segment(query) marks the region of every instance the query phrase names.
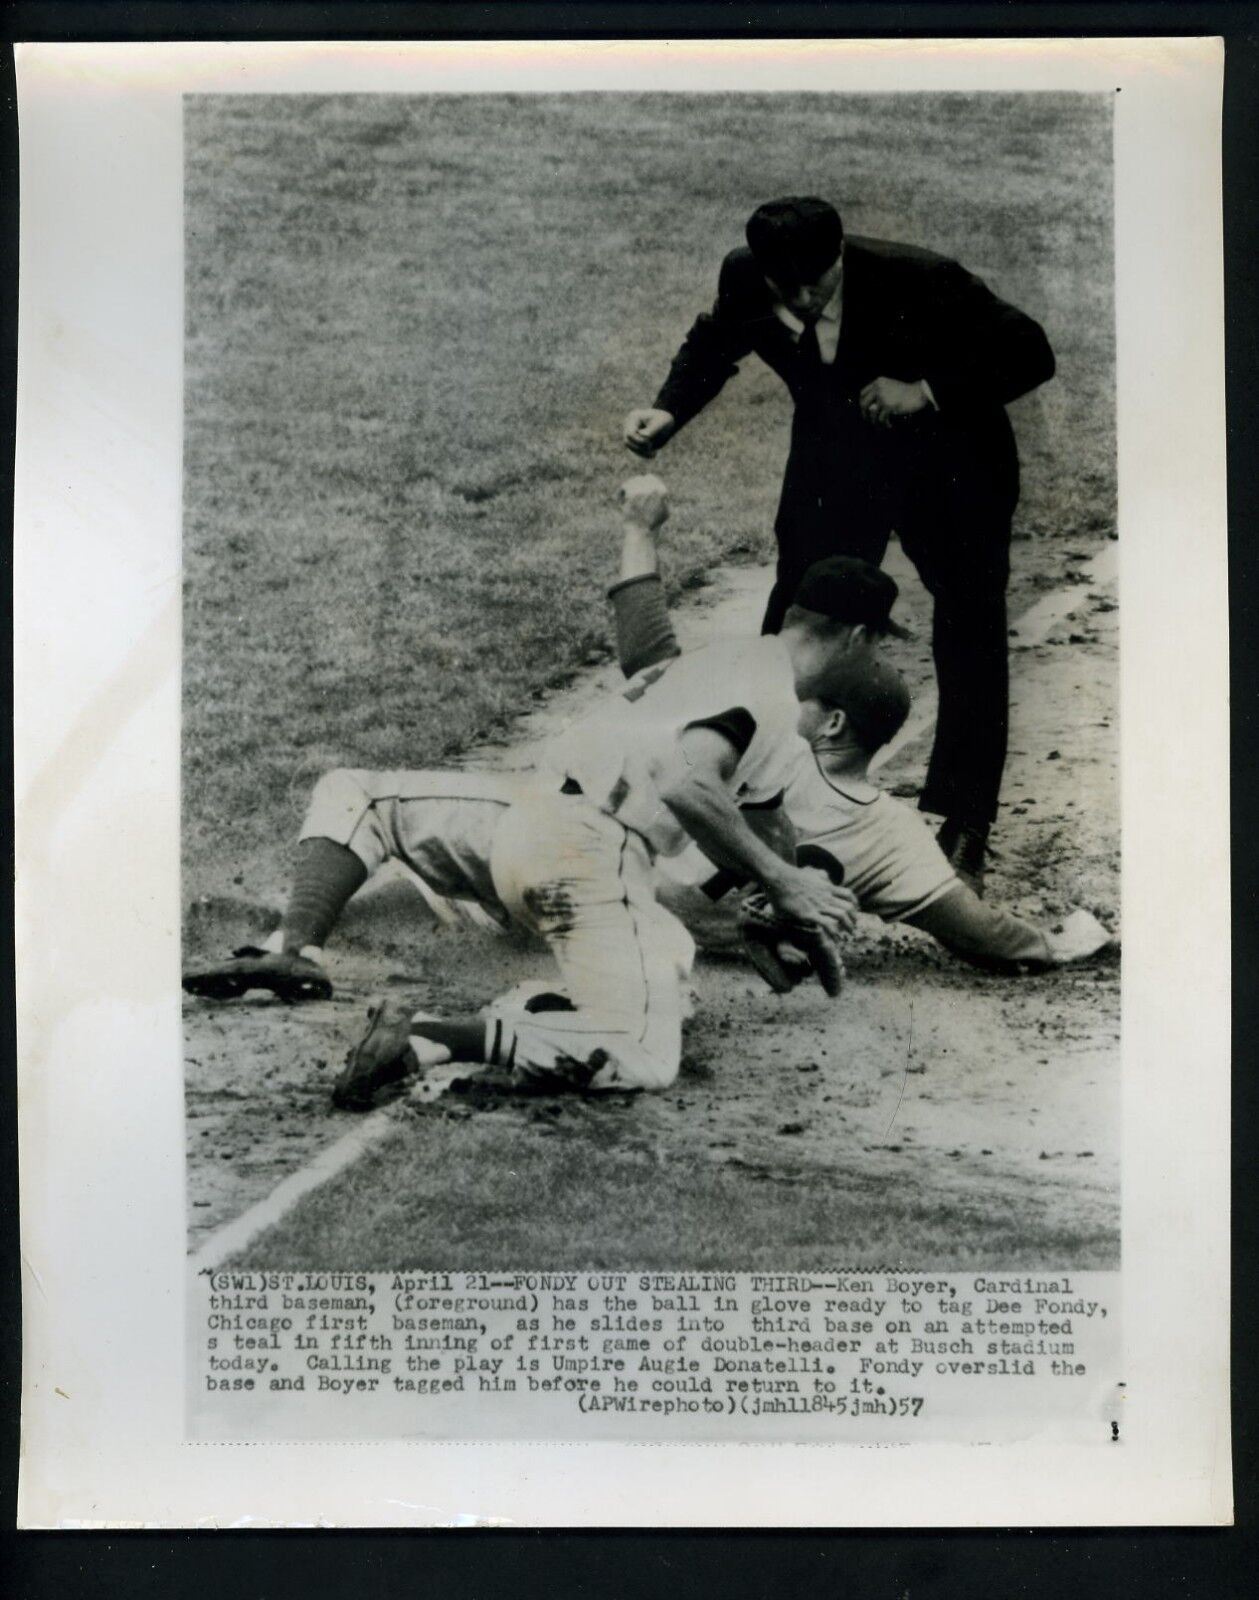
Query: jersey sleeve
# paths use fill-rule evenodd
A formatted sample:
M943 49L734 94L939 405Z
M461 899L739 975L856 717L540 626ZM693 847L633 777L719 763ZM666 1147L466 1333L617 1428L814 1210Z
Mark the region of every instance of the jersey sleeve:
M710 716L699 717L687 723L684 732L690 729L705 728L718 733L733 747L741 760L745 755L756 737L757 725L753 714L744 705L736 705Z
M741 703L755 723L755 732L742 755L736 777L736 797L740 805L752 807L772 804L779 799L809 756L808 747L798 732L800 707L789 678L767 673L762 681L747 685Z

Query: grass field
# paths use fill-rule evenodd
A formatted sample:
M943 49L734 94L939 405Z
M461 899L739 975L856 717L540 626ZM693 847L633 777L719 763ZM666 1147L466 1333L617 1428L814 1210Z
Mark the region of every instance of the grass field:
M188 101L184 697L186 944L201 955L254 931L286 881L289 842L311 781L326 766L424 766L505 736L515 718L609 652L602 593L610 575L611 494L632 463L618 442L623 412L651 400L682 333L712 299L718 263L758 201L789 190L834 196L851 231L922 244L956 257L1045 324L1059 361L1056 381L1012 408L1024 466L1015 609L1113 531L1115 516L1110 107L1104 96L571 96L521 97L213 97ZM833 1089L827 1111L800 1101L818 1136L802 1155L789 1110L767 1124L764 1066L804 1048L797 1018L770 1045L765 997L725 974L710 975L718 1015L744 1018L750 1055L699 1020L689 1046L701 1073L674 1099L601 1115L578 1109L412 1117L393 1145L331 1186L254 1250L254 1263L465 1266L488 1263L790 1266L829 1248L922 1264L1109 1265L1118 1245L1113 1188L1089 1174L1088 1129L1066 1150L1022 1147L1003 1164L1000 1139L1031 1141L1018 1073L1047 1068L1034 1105L1066 1126L1071 1094L1106 1078L1090 1051L1113 1048L1118 986L1032 990L1028 1015L1016 1017L1000 990L911 952L895 973L860 958L846 1026L865 1042L838 1084L801 1077L790 1091ZM280 1123L291 1160L333 1137L315 1064L343 1050L359 1010L190 1020L189 1096L242 1106L239 1118L193 1128L193 1167L241 1178L275 1170ZM672 592L702 586L714 564L765 562L791 412L781 383L755 361L659 459L676 500L667 559ZM1081 759L1052 768L1059 811L1017 820L1007 838L1010 881L1035 880L1049 904L1114 902L1117 858L1110 723L1114 636L1070 634L1105 702L1090 740L1071 740L1078 686L1050 651L1031 663L1064 721L1044 739ZM901 1069L879 1055L880 1029L897 1036L914 982L938 1014L939 1039L977 1029L986 1053L951 1089L973 1100L974 1127L943 1123L942 1164L879 1137ZM360 967L347 996L408 974L442 1001L539 968L539 956L451 946L368 910L350 916L346 944ZM1049 779L1016 763L1014 781L1048 812ZM840 1125L845 1106L872 1128L855 1144ZM915 686L930 679L921 613ZM733 1139L705 1123L710 1106L734 1121ZM1089 804L1093 833L1073 831Z
M785 1263L825 1264L838 1239L854 1261L936 1269L961 1262L1017 1265L1026 1259L1030 1236L1041 1259L1070 1261L1077 1270L1112 1265L1114 1240L1103 1211L1089 1224L1055 1222L1052 1200L1031 1185L995 1216L981 1189L941 1197L930 1174L783 1172L666 1161L634 1127L618 1127L603 1109L549 1100L525 1126L446 1106L439 1117L406 1119L392 1143L323 1188L253 1247L244 1259L251 1268L319 1268L333 1260L383 1272L414 1267L419 1239L426 1270L465 1270L473 1260L491 1267L526 1261L538 1269L672 1268L782 1270ZM614 1195L601 1228L591 1229L592 1151L598 1160L597 1193ZM372 1217L371 1238L364 1238L363 1216Z
M1015 409L1026 478L1020 531L1089 534L1114 518L1109 106L1100 96L728 97L578 95L563 97L195 97L187 106L187 304L185 718L187 888L195 895L258 876L294 823L290 789L329 762L424 765L494 730L607 646L600 597L607 578L606 504L629 459L617 441L623 412L652 398L678 340L714 293L716 268L756 202L783 189L835 195L851 230L921 243L959 258L1046 325L1060 362L1056 381ZM669 570L680 585L719 558L767 558L790 409L780 382L752 359L731 389L660 458L677 497Z

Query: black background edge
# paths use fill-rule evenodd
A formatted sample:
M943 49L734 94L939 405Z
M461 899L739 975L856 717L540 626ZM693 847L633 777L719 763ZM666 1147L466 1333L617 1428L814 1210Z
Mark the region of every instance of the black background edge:
M444 1596L629 1597L684 1585L692 1596L831 1591L906 1600L959 1595L1030 1596L1221 1596L1250 1592L1256 1553L1255 1367L1256 1031L1259 1027L1259 987L1245 981L1259 966L1255 881L1259 860L1259 794L1250 776L1259 766L1259 558L1249 537L1259 503L1259 386L1255 371L1259 335L1259 4L954 4L949 0L918 0L913 4L807 4L744 6L722 3L494 4L204 4L17 0L0 6L4 41L33 40L781 37L1224 35L1226 42L1224 145L1233 769L1232 783L1234 1022L1233 1210L1234 1246L1233 1352L1235 1529L925 1530L650 1530L13 1533L20 1427L20 1275L17 1226L16 1092L12 1069L0 1082L0 1452L0 1592L21 1600L101 1596L366 1596L435 1589ZM6 47L0 67L0 442L8 473L13 459L18 197L16 101L12 56ZM15 1047L11 1003L1 1037L10 1067ZM12 782L5 782L4 819L12 839Z

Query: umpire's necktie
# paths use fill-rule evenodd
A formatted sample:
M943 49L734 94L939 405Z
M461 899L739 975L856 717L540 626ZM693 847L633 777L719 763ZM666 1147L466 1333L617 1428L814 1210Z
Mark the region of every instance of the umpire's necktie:
M815 322L806 323L798 339L797 350L801 367L804 372L811 376L817 373L822 365L820 346Z

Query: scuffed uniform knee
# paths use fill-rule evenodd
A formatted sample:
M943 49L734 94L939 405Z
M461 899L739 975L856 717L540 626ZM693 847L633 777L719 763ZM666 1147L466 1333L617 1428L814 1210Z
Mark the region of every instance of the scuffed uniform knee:
M373 774L361 770L338 768L324 773L314 786L299 839L324 838L348 848L358 855L370 873L375 871L392 851L379 823L372 785Z
M592 1080L591 1087L597 1089L637 1089L649 1091L667 1089L676 1081L680 1066L680 1051L672 1055L640 1049L628 1049L621 1047L609 1053L609 1059Z
M300 837L326 837L343 844L349 841L371 802L361 773L349 769L337 768L324 773L313 787Z
M492 1064L507 1068L523 1083L566 1085L588 1090L657 1090L667 1088L676 1080L680 1065L680 1019L673 1026L657 1030L669 1036L650 1043L628 1037L616 1020L573 1009L562 989L530 984L519 987L487 1008L486 1059Z

